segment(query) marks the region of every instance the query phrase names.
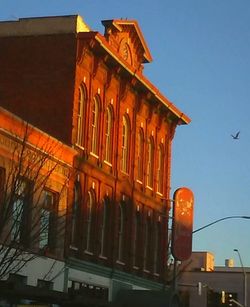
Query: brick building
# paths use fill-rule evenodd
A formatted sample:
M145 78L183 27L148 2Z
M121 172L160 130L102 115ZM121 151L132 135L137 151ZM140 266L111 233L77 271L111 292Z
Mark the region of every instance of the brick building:
M170 207L170 185L172 140L177 126L188 124L191 120L166 98L159 91L143 74L143 65L152 61L151 55L137 22L133 20L106 20L102 22L104 26L104 35L91 30L79 15L58 17L30 18L0 23L0 105L4 108L75 150L74 165L74 187L68 194L68 206L70 214L64 250L66 267L64 273L64 291L80 291L79 289L100 289L107 299L112 300L120 288L133 289L162 289L167 281L168 219Z
M73 169L73 160L76 153L73 148L64 144L40 130L28 124L18 117L0 107L0 210L1 214L0 221L0 306L9 307L27 301L21 299L29 298L35 301L43 298L47 302L47 296L51 295L50 290L60 293L64 286L64 280L59 272L63 272L65 264L64 257L64 241L66 228L69 186L69 182Z

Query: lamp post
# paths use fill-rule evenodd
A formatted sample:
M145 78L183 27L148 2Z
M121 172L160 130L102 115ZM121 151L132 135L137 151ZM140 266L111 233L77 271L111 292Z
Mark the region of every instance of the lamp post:
M242 260L240 253L238 249L234 249L234 251L238 254L241 266L244 276L244 307L247 307L247 274L244 266Z
M193 231L193 234L202 230L219 222L224 220L231 219L250 219L250 216L241 216L235 215L237 216L229 216L218 219L208 224L197 229Z
M201 227L197 229L192 232L193 234L198 232L219 222L230 219L250 219L250 216L245 216L235 215L233 216L227 216L216 220ZM247 307L247 274L245 268L244 268L241 256L238 250L239 249L234 249L235 252L237 252L239 257L242 269L244 276L244 307ZM234 302L236 303L235 300Z

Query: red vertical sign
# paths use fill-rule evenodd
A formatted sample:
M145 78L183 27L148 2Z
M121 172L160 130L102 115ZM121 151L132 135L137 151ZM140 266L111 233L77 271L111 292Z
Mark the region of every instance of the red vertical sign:
M186 260L191 256L192 250L192 242L193 220L193 215L194 199L193 192L189 189L184 187L176 190L174 194L173 222L172 225L172 243L171 247L174 258L181 261Z

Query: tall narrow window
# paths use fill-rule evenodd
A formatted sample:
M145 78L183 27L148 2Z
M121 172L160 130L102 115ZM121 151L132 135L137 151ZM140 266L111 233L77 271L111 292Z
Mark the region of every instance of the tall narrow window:
M142 182L143 180L143 166L144 148L144 135L143 130L141 127L138 134L138 145L137 158L138 168L137 179Z
M100 256L106 257L107 255L107 246L108 240L107 236L108 234L109 216L109 200L107 199L105 199L102 204L101 213L101 237Z
M130 131L130 127L128 118L125 116L123 116L122 127L122 154L121 169L122 171L127 173L128 172L128 168L129 150L129 145Z
M93 243L92 232L93 214L93 207L95 198L94 197L93 193L90 191L89 193L88 191L88 196L86 206L86 246L86 251L92 252L92 247Z
M40 236L39 245L40 249L47 247L51 249L55 248L56 230L56 193L46 189L45 188L42 192L41 199L41 207L40 228Z
M154 226L154 262L154 272L155 274L159 274L160 270L161 260L160 262L161 252L161 223L159 220Z
M136 211L134 218L134 238L133 242L134 262L133 260L135 268L140 266L139 260L140 242L140 211Z
M119 206L118 223L118 261L119 261L123 262L124 254L124 218L124 212L125 208L124 207L124 203L120 203Z
M144 270L150 271L151 252L150 254L151 248L151 238L152 232L151 221L151 217L148 215L145 222L144 239Z
M157 192L161 194L163 193L163 180L164 162L164 156L163 147L161 143L158 148L158 158L157 175Z
M97 97L96 96L93 100L92 105L91 124L91 152L97 155L98 155L98 144L99 122L99 118L100 106L99 101Z
M80 86L79 88L78 97L78 101L77 120L77 135L76 144L83 147L84 145L84 114L86 103L86 90L84 86Z
M147 186L151 188L153 188L153 170L154 164L153 166L154 158L154 142L152 137L151 136L148 143L148 147L147 158L148 158L147 163Z
M5 193L6 192L5 189L5 169L1 167L0 168L0 206L1 206L3 201L4 201ZM2 212L3 208L3 207L0 207L0 212ZM0 221L1 223L1 218L3 217L0 217ZM3 216L3 212L1 215ZM0 228L1 230L1 225Z
M74 188L74 200L72 208L71 223L71 242L70 242L72 247L78 247L78 243L77 239L79 226L80 205L81 195L81 188L79 182L76 182Z
M12 241L19 242L23 244L28 244L29 230L28 232L29 224L29 215L30 211L28 207L29 205L29 201L31 197L31 192L30 194L31 188L30 184L26 179L21 178L16 181L14 191L14 201L12 211L12 220L11 237Z
M112 139L113 121L113 114L111 107L108 107L105 114L105 153L104 160L110 163L111 163L112 144Z

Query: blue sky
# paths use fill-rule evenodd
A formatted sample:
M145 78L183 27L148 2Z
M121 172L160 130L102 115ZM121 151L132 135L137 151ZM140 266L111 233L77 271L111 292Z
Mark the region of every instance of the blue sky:
M250 202L248 193L250 189L250 131L249 127L250 99L250 2L246 0L128 0L124 1L110 0L42 0L0 0L0 20L15 19L22 17L39 16L80 14L92 29L103 33L102 19L124 18L134 19L138 21L154 60L145 66L145 75L173 102L192 119L191 125L178 127L173 146L172 185L172 193L180 186L190 187L195 195L195 229L219 218L231 215L250 215ZM217 224L194 235L193 249L214 252L217 265L223 265L226 258L234 258L236 265L240 264L233 248L239 249L245 265L250 266L250 220L232 219ZM233 140L230 135L236 132L240 130L240 140Z

